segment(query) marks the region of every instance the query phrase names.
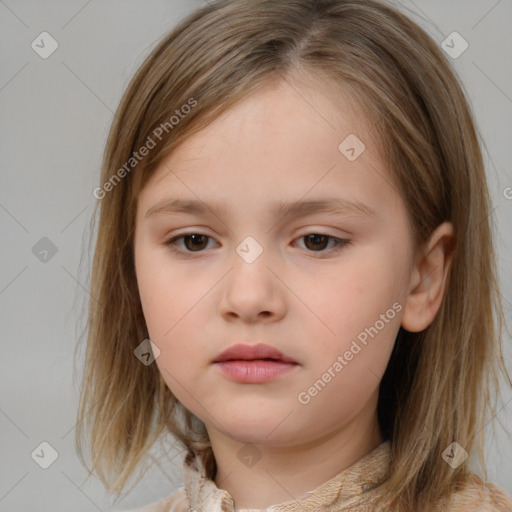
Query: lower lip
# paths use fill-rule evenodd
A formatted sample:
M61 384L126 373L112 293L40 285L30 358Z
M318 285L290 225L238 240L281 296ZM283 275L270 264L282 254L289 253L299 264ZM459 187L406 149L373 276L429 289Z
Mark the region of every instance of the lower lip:
M298 365L294 363L288 363L280 361L260 360L234 360L230 361L224 361L215 363L225 375L237 381L247 383L262 383L273 379L290 371Z

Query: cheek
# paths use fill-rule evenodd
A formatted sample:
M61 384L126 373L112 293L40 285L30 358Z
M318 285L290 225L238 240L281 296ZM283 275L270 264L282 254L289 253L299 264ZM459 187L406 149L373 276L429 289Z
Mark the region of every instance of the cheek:
M394 344L399 325L395 311L391 308L385 320L374 320L361 329L361 321L356 318L347 316L345 322L337 321L338 335L335 342L326 344L326 339L318 340L319 344L324 343L324 354L317 353L312 359L296 399L300 403L299 410L303 421L308 424L307 418L322 417L323 423L321 429L330 430L353 419L369 402L372 396L376 403L379 385L388 363ZM343 330L352 330L356 335L342 335ZM308 427L315 429L321 427Z
M148 330L155 342L159 340L164 342L171 337L176 327L192 307L198 301L201 291L194 288L201 288L200 281L188 277L178 268L170 265L169 260L164 251L153 251L142 249L136 252L136 271L138 288L142 307ZM194 314L191 310L189 314Z
M140 252L136 267L139 292L142 308L150 339L156 344L160 351L156 363L165 381L173 393L180 399L180 382L189 387L189 382L198 371L197 366L207 360L207 347L208 337L204 332L205 320L209 313L207 295L212 286L208 284L209 279L198 279L176 268L171 268L165 257L155 253L149 256Z
M371 394L381 379L387 365L400 325L403 308L403 294L399 286L403 265L391 247L380 246L379 250L369 247L367 253L359 252L357 260L346 260L346 265L338 269L329 277L321 280L321 285L307 295L307 286L303 290L304 296L309 298L306 302L317 315L310 315L309 327L305 326L307 332L314 333L315 360L311 365L310 381L321 380L319 387L328 380L330 390L323 397L339 401L347 388L353 394L342 399L356 404L362 396ZM342 395L336 394L343 389Z
M302 296L312 312L311 320L319 323L319 334L333 338L345 339L355 336L366 327L371 325L397 301L401 301L403 294L402 288L398 283L402 281L401 263L397 260L395 252L369 247L364 251L360 251L353 257L346 259L343 265L333 269L330 274L304 284L297 295Z

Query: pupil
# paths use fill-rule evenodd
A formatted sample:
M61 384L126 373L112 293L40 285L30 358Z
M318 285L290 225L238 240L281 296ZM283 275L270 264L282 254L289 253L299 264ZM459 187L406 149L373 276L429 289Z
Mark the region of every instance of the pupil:
M319 243L322 247L323 246L322 241L326 242L325 241L326 237L325 235L317 234L311 234L313 235L308 235L307 239L308 241L312 240L313 241L313 245L317 246ZM317 248L319 247L315 247L313 248ZM319 240L320 238L320 242Z
M193 247L189 247L187 243L187 248L192 249L202 248L201 245L205 245L204 244L204 239L207 238L203 235L201 235L194 234L186 237L187 240L189 241L193 241L192 246ZM200 244L196 244L198 237L199 239L203 238L203 244L201 244L201 242L198 243Z

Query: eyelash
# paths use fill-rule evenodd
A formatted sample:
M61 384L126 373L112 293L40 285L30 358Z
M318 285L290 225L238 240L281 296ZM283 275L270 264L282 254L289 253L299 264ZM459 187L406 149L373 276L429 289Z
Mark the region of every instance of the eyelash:
M175 253L191 255L195 254L199 254L205 250L195 251L191 251L179 249L176 248L176 242L181 239L185 238L192 235L196 235L203 236L209 239L213 238L202 233L194 232L189 232L174 237L168 240L165 244L171 251ZM297 238L302 239L310 235L317 235L324 236L335 241L336 245L329 250L315 251L307 251L309 252L322 254L323 253L330 252L337 253L351 244L350 240L343 239L322 233L312 232Z

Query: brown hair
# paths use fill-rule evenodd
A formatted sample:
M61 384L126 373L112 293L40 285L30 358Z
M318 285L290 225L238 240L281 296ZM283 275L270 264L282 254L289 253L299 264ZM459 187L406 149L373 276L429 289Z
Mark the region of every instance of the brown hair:
M143 366L134 355L134 349L148 336L137 288L132 249L137 196L158 164L182 141L256 90L273 81L290 77L298 70L322 76L348 93L358 106L379 145L380 152L406 204L414 234L414 248L418 249L441 222L451 221L456 234L454 250L444 301L433 323L422 332L410 333L401 328L387 369L380 386L378 411L382 434L392 442L391 476L385 485L382 504L397 510L429 510L435 501L449 495L468 474L466 463L453 470L440 456L454 440L470 453L476 444L484 473L483 430L489 415L495 415L495 395L500 370L508 377L501 350L504 316L498 287L489 198L479 136L462 86L442 51L426 32L400 12L378 0L222 0L192 13L156 46L131 81L121 101L107 141L100 182L105 185L161 125L167 126L166 134L145 157L111 187L95 208L101 207L92 271L85 368L77 429L78 450L83 462L83 445L88 434L91 442L92 468L111 491L119 494L151 445L163 432L170 432L189 450L199 454L211 479L217 469L204 424L181 405L166 386L155 365ZM171 129L168 119L192 100L197 103Z

